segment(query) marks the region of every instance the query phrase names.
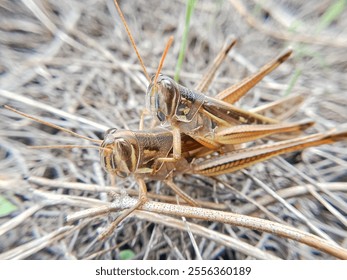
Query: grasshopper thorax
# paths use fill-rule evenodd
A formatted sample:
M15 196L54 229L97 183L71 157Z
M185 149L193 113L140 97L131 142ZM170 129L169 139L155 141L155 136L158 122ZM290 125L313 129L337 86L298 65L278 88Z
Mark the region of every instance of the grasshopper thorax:
M138 143L135 136L129 131L122 130L118 131L118 130L114 128L106 131L104 139L101 145L101 147L105 149L100 150L100 157L103 168L108 172L123 178L128 176L136 171L138 163L139 157Z
M175 116L176 112L180 99L178 84L174 80L167 76L159 74L157 81L153 81L155 77L152 77L151 81L147 89L146 98L146 104L147 108L153 115L157 117L160 122L162 123L168 120L169 121Z

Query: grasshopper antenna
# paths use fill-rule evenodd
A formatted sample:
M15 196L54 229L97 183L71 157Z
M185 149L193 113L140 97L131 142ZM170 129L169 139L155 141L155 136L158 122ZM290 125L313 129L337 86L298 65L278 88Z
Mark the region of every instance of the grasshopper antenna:
M99 140L84 136L74 132L68 129L62 127L45 121L38 118L22 112L15 109L7 105L4 105L5 108L15 113L25 117L34 121L45 125L59 130L63 131L72 135L76 137L84 139L90 141L94 143L101 144L102 140Z
M135 51L141 65L143 71L148 81L150 81L150 76L149 76L142 59L137 48L133 37L127 24L124 16L118 4L117 0L114 0L115 5L118 12L120 16L127 33L133 47Z
M153 81L154 86L156 84L158 77L163 66L163 64L169 49L173 41L173 36L170 36L170 37L167 43L161 58Z
M95 149L100 150L113 152L112 151L111 149L98 146L88 145L38 145L36 146L28 146L29 149L71 149L75 148L88 149Z

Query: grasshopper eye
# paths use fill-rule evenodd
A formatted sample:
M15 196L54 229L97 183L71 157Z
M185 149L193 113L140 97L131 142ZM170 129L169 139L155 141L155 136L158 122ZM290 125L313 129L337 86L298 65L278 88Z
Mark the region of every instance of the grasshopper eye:
M109 128L111 129L106 130L104 134L104 139L107 135L115 133L117 130L117 128Z
M157 113L157 117L160 122L164 122L165 120L165 114L162 112L158 110Z
M162 87L165 88L170 91L174 88L174 84L172 80L173 79L169 79L168 76L166 79L162 79L161 82Z
M114 143L113 153L114 153L117 166L116 174L121 177L127 177L127 176L135 171L137 167L138 156L137 155L134 148L130 142L123 138L117 138Z
M117 152L121 159L126 160L127 160L131 157L132 149L131 144L127 141L123 139L119 139L116 141L117 151Z
M116 160L113 154L111 148L110 151L106 150L100 150L100 161L103 168L108 172L112 174L117 170L117 165ZM104 147L103 144L102 147Z

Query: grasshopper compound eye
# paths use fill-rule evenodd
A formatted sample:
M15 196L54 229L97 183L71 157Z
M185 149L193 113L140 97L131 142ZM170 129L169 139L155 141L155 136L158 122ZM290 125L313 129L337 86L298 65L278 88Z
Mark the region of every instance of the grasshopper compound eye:
M175 81L168 77L164 75L160 74L158 78L156 83L151 82L147 90L146 99L147 109L156 117L157 117L160 122L164 122L168 119L172 118L175 115L177 106L179 101L179 95L177 89L177 85Z
M116 128L111 128L107 130L106 130L104 134L104 138L105 138L110 134L115 134L113 133L117 132L118 129Z
M100 150L100 160L103 167L108 173L117 175L118 176L124 178L128 176L132 173L133 169L133 162L134 162L132 154L133 151L130 143L125 140L121 138L115 138L112 133L107 135L105 139L101 145L104 149Z
M110 133L106 132L106 136L101 146L101 147L105 149L100 150L100 157L103 168L108 172L116 175L123 178L128 176L136 170L137 163L137 159L136 152L133 147L131 143L124 138L120 137L121 131L114 133L115 131L111 129L109 132Z
M100 160L101 164L105 171L111 174L115 174L115 173L117 169L116 158L113 152L112 145L112 143L108 143L104 140L102 144L101 145L102 148L106 148L101 150L100 151L99 156L100 154Z

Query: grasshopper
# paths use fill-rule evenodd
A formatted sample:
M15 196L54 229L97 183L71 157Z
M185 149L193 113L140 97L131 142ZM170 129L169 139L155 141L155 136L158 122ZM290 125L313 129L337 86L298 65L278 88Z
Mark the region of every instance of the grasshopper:
M207 154L211 155L214 151L203 146L198 142L194 142L193 138L182 142L185 148L179 160L173 162L165 161L160 161L160 157L166 157L172 153L174 140L172 132L162 128L155 128L154 130L138 131L117 131L112 129L107 132L104 140L101 145L100 156L101 162L104 168L108 173L117 175L123 177L133 174L138 182L140 192L138 203L133 207L124 212L119 216L106 232L103 233L102 238L111 233L118 224L131 213L142 205L147 201L145 179L154 180L162 180L183 199L190 204L194 206L198 205L192 198L177 187L172 179L174 175L181 174L197 174L207 176L215 176L232 172L248 167L256 163L261 162L281 154L297 151L306 148L319 145L328 144L342 140L347 139L347 131L336 133L320 133L279 142L272 144L261 145L251 148L240 149L220 155L219 154L208 159L204 158ZM202 157L197 156L202 150L205 152ZM183 135L182 139L187 138L187 135ZM193 152L198 150L198 154Z
M182 147L180 138L182 133L188 135L204 146L210 149L217 150L226 144L233 145L245 142L246 138L239 137L242 131L248 135L248 142L270 134L287 132L291 130L302 130L314 124L311 122L304 124L282 124L276 119L264 116L256 112L252 112L244 110L232 105L237 101L268 74L290 57L292 50L287 50L276 58L265 65L254 74L249 77L219 93L215 98L207 96L203 93L207 90L215 75L218 68L236 42L234 39L222 49L214 61L211 67L195 90L191 90L177 83L169 77L159 73L163 62L163 56L158 69L157 74L150 79L146 94L146 106L148 111L162 124L168 123L171 127L173 135L173 153L171 158L166 158L167 161L173 161L178 160L181 156ZM128 36L140 62L144 73L148 79L148 74L125 19L117 1L114 1L119 14L126 29ZM140 122L140 129L143 128L143 115ZM224 130L234 126L238 126L233 129Z
M212 149L220 148L220 144L235 144L232 137L228 139L229 134L224 134L224 128L239 125L247 125L250 130L255 129L254 137L258 129L263 129L265 124L270 129L274 124L277 131L281 132L281 125L278 120L266 117L257 113L251 112L238 108L226 102L234 103L240 98L266 75L277 67L290 56L291 51L289 50L260 69L257 73L220 93L214 98L207 96L201 92L189 89L180 85L168 76L160 75L157 82L151 81L146 93L147 103L150 111L162 123L168 122L173 128L173 132L179 135L180 132L187 134L203 145ZM174 157L179 159L180 153L180 148L177 143L177 148ZM283 126L284 132L286 125ZM255 140L255 137L249 140ZM179 139L175 142L179 143Z
M188 136L182 136L183 144L187 152L187 159L182 157L181 160L174 163L160 161L160 157L166 157L172 152L173 140L172 134L169 129L160 127L144 131L137 131L110 129L105 132L105 136L103 140L99 140L87 137L76 133L70 130L45 121L36 117L17 110L5 104L5 108L15 113L45 125L65 132L71 134L76 137L84 139L96 144L91 146L75 145L62 145L30 146L37 149L48 148L52 149L91 148L99 150L101 164L108 173L124 178L130 175L134 176L139 186L139 203L119 216L114 223L113 228L127 216L141 205L147 200L145 179L158 180L162 180L178 194L183 200L192 205L197 206L197 204L193 199L178 188L173 182L171 178L174 171L182 171L187 169L192 158L188 156L189 152L202 146ZM104 237L109 234L105 234Z

